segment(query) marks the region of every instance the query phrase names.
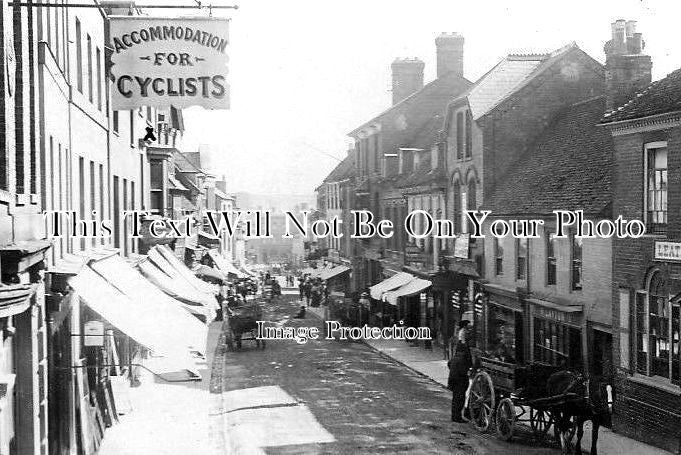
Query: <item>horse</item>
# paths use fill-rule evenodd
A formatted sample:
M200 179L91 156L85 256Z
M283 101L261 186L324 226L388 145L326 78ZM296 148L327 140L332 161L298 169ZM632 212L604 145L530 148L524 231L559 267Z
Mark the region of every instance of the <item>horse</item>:
M227 306L228 325L236 345L237 349L240 349L242 344L242 337L243 333L248 332L254 333L258 327L258 321L262 319L263 314L260 305L252 303L243 305L231 307ZM256 347L265 346L265 340L261 340L255 337Z
M554 417L554 426L561 445L562 454L568 454L570 446L569 434L572 427L571 419L573 420L576 431L575 455L582 455L581 442L584 432L583 426L586 421L592 421L592 441L590 455L597 455L597 448L598 434L600 426L608 422L612 411L612 386L602 377L588 377L578 373L562 370L551 375L547 382L547 391L550 397L566 394L575 394L577 398L555 406L552 410Z

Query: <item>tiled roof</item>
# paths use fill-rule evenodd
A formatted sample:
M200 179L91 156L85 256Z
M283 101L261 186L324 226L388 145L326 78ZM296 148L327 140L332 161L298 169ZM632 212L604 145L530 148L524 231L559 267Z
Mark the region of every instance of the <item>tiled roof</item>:
M472 87L452 102L451 106L467 99L474 120L478 120L489 113L514 94L537 78L570 52L575 51L584 52L573 42L550 53L524 54L509 54L488 72L477 80ZM595 65L602 66L592 59Z
M350 153L334 168L324 180L324 182L332 183L341 181L350 178L354 175L355 171L355 166L354 157L352 153Z
M349 133L350 136L356 137L362 129L378 123L381 127L381 149L383 153L397 153L399 148L406 147L412 142L416 134L431 120L433 116L444 112L449 101L458 96L469 87L471 83L465 79L450 73L428 84L423 88L378 116Z
M537 55L515 56L510 54L477 81L467 94L468 100L474 121L478 119L485 114L502 99L516 88L523 81L536 70L539 65L548 58L548 54L535 54Z
M664 113L679 111L681 110L681 69L678 69L663 79L652 83L644 90L624 105L608 113L606 113L601 122L606 123L636 119Z
M192 160L188 156L192 154L186 154L181 152L177 150L174 150L173 157L174 157L175 165L180 172L197 173L202 173L203 171L193 162L196 157L192 156ZM198 157L199 164L200 166L200 157Z
M596 126L605 109L605 97L601 96L568 107L555 118L534 144L513 166L506 170L505 178L499 182L483 203L483 208L492 211L492 215L550 215L554 209L584 210L585 214L604 215L610 210L611 194L612 137L609 130Z

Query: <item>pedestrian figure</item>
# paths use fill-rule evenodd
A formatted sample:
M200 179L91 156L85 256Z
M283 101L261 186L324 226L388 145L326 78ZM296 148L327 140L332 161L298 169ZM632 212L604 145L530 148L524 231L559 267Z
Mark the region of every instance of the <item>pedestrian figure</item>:
M473 367L472 356L468 344L465 340L465 330L470 321L464 320L459 323L459 332L463 335L457 342L453 357L448 362L449 371L448 382L448 387L453 393L451 407L451 418L452 422L462 423L467 421L463 418L463 414L466 398L466 393L469 386L469 370ZM462 334L461 329L464 329Z
M304 283L302 279L300 279L299 284L299 291L300 301L302 301L305 294L305 287Z

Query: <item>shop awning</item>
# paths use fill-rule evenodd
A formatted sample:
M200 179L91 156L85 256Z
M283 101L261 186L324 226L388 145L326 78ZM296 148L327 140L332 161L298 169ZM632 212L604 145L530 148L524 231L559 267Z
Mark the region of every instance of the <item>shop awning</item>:
M86 266L79 274L69 279L69 283L87 306L97 313L104 319L137 342L157 354L178 359L188 358L189 347L182 327L173 327L164 314L156 314L152 306L138 305L91 268Z
M351 270L350 267L349 267L341 265L328 270L323 271L320 275L320 278L324 280L328 280Z
M197 288L194 284L190 282L162 256L160 252L152 248L148 253L148 257L152 262L157 267L167 275L174 281L176 285L181 287L184 291L185 296L188 296L192 301L199 302L203 305L214 310L217 310L217 305L213 295L205 292Z
M221 241L220 237L214 235L206 232L204 231L198 231L198 237L200 244L218 246L220 245Z
M230 274L235 276L238 278L245 278L247 277L245 273L237 269L232 263L222 256L217 252L213 251L209 251L208 253L210 257L218 268L224 273L230 275Z
M241 264L240 267L240 269L244 271L244 272L252 277L257 277L257 274L254 272L248 269L245 265Z
M217 269L206 265L200 264L193 270L194 274L198 277L202 277L213 280L218 281L226 281L227 277L224 273Z
M148 259L137 264L138 269L144 276L148 280L157 287L174 299L182 303L184 309L206 321L212 321L215 317L215 310L212 305L207 305L204 295L182 280L172 278L155 265Z
M204 353L207 334L207 326L190 314L182 307L181 303L169 296L149 281L137 270L132 267L122 258L116 255L103 260L91 263L89 267L95 271L120 292L124 294L137 306L147 308L157 315L158 323L162 323L166 330L176 331L183 334L185 344L193 350Z
M404 272L400 272L375 285L370 288L370 294L373 299L377 300L381 300L383 293L396 289L406 284L414 278L414 276L408 273Z
M198 289L208 294L212 295L216 293L213 286L198 279L185 264L178 259L170 248L164 245L158 245L156 248L177 271L189 282Z
M537 305L554 310L560 311L565 313L569 313L582 312L584 308L580 305L569 305L561 304L544 300L532 298L528 298L527 301L533 304Z
M401 297L406 297L414 295L423 291L432 285L431 281L418 278L414 278L406 284L395 290L387 292L383 297L383 300L393 305L397 305L397 299Z
M322 267L316 268L309 274L313 278L321 277L322 273L323 273L332 269L334 265L330 264L327 264Z

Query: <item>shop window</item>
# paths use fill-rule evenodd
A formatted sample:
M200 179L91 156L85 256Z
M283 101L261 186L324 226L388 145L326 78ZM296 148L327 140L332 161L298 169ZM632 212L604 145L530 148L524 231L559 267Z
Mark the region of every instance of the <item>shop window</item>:
M498 238L494 238L494 243L495 265L495 275L499 276L503 274L503 249Z
M556 269L557 265L556 260L555 243L556 241L551 234L547 232L546 243L546 257L547 265L546 263L547 273L547 285L556 285Z
M572 238L572 289L575 290L582 290L583 268L582 258L583 256L583 239L577 237L573 235Z
M516 239L516 279L521 280L526 280L527 258L527 239Z
M487 320L488 334L487 341L488 351L486 355L501 361L511 363L522 362L522 315L511 310L492 304L488 305L488 315Z
M582 366L581 339L580 330L561 323L539 318L534 318L534 361L560 367L579 370Z
M667 146L666 142L657 142L645 145L646 161L646 192L645 200L647 232L655 234L663 234L666 232L667 218Z
M647 291L638 291L636 301L636 371L641 374L649 376L656 376L668 379L678 384L680 377L680 352L679 348L680 328L680 304L678 299L670 300L666 281L662 273L657 270L650 278Z

